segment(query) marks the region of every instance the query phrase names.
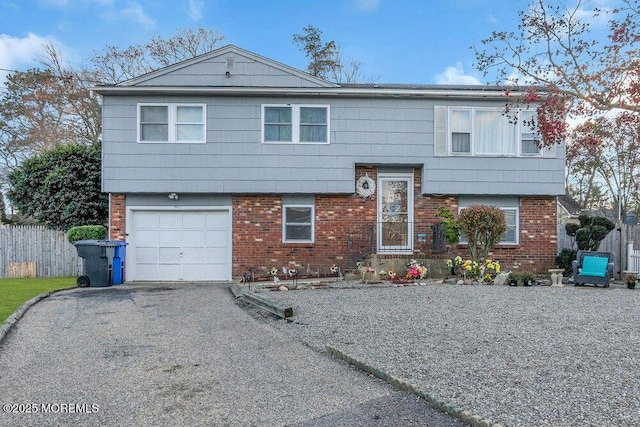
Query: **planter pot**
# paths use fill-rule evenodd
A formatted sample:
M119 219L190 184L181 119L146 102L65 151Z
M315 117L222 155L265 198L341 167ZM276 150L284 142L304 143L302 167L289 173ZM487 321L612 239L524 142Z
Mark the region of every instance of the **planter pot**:
M628 290L629 289L635 289L636 283L634 282L630 283L627 283Z
M509 285L512 286L517 286L518 284L519 283L515 280L510 280Z

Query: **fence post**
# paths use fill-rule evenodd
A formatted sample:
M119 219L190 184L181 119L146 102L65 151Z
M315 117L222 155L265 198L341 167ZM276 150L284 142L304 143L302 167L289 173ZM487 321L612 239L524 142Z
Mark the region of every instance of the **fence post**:
M634 252L633 251L634 241L630 239L627 243L627 258L626 269L624 270L630 270L630 269L633 264L634 266L632 257Z

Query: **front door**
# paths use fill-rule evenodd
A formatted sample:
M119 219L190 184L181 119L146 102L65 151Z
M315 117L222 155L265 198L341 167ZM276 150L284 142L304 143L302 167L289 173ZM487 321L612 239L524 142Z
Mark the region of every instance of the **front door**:
M413 248L413 174L387 174L379 173L378 180L378 251L385 252L412 252Z

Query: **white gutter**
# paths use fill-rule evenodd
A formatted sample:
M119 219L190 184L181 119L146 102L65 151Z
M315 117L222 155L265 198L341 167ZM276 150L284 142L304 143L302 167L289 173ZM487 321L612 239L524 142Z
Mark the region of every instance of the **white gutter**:
M396 97L400 98L411 97L442 98L484 98L507 99L504 90L495 88L484 89L476 87L472 88L451 89L447 88L443 89L429 88L422 89L400 88L275 88L267 87L263 88L229 87L170 87L148 86L106 86L90 88L101 95L210 95L277 96L319 96L348 97ZM510 96L517 96L524 93L511 91Z

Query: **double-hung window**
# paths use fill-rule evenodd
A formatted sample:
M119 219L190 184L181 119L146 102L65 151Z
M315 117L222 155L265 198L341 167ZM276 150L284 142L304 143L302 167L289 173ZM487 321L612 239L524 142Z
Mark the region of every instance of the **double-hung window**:
M505 216L505 221L506 229L498 243L500 245L513 245L519 243L519 207L510 207L496 206L501 210L502 210ZM460 244L467 244L468 242L465 235L460 235ZM460 208L459 211L463 209L465 208Z
M314 241L314 209L313 205L283 205L283 242L304 242L308 243Z
M319 105L263 105L262 117L263 124L262 141L266 143L329 143L329 106Z
M519 215L518 208L512 207L501 207L500 209L502 210L505 216L506 230L500 239L499 244L518 244L518 231Z
M206 132L205 120L206 116L206 104L172 104L138 104L138 142L189 143L204 143Z
M520 156L540 155L540 150L534 141L537 135L531 127L533 114L528 111L519 111L518 121L521 125L517 126L504 113L503 109L489 108L457 107L451 107L449 111L449 152L454 155Z
M541 138L541 137L536 127L537 119L537 114L536 110L521 110L519 123L521 128L521 154L524 156L537 156L541 155L541 148L537 145Z

